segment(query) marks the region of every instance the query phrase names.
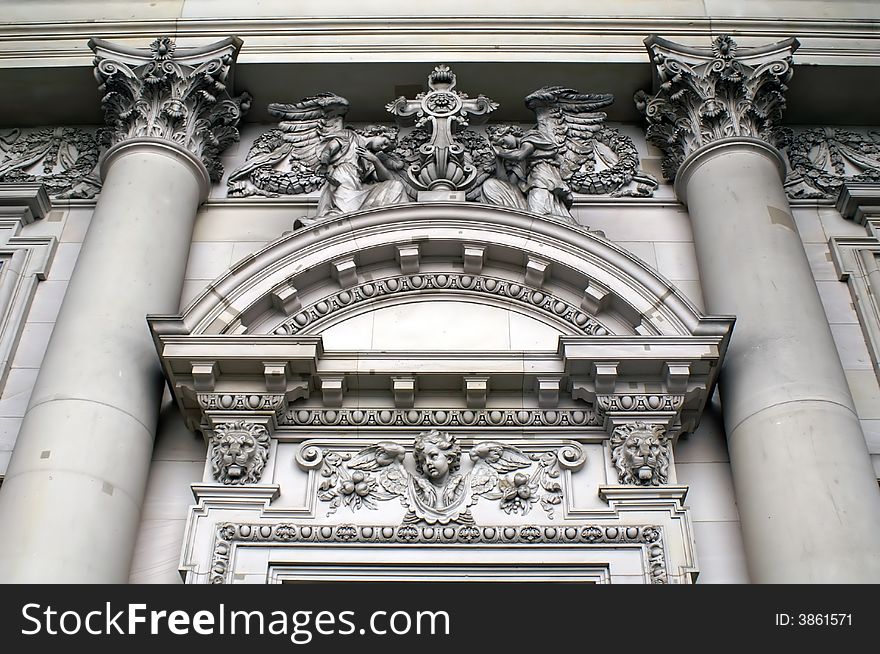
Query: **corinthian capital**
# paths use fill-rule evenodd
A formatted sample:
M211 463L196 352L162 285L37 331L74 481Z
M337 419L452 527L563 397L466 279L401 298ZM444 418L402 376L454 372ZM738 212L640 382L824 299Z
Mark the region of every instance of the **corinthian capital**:
M95 71L106 121L111 128L114 144L133 138L146 137L166 139L186 148L204 163L212 179L217 182L223 173L218 157L225 148L239 138L238 123L250 105L251 97L246 93L234 98L230 94L232 69L242 42L236 37L229 37L207 46L178 50L171 39L163 36L156 39L147 50L131 48L94 38L89 41L89 46L95 53Z
M718 36L710 49L683 46L652 35L644 40L659 80L659 92L652 97L640 90L635 97L636 105L648 121L647 140L664 151L663 174L668 180L673 179L681 163L691 152L718 139L743 136L771 141L770 133L779 123L784 110L786 85L792 75L792 56L799 44L794 38L755 48L740 48L730 36Z

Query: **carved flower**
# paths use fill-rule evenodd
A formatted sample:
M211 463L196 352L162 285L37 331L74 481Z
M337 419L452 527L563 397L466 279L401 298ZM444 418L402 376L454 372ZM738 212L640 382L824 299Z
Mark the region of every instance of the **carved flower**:
M728 35L720 35L712 43L713 56L724 59L731 59L736 55L737 47L738 47L735 41Z
M653 543L659 541L661 536L659 530L654 527L645 527L642 531L642 535L646 542Z
M411 542L416 540L419 536L419 532L418 528L412 525L405 525L398 528L397 535L400 540L405 541Z
M169 118L173 120L182 119L186 117L188 112L187 108L181 100L177 99L169 99L163 103L161 112Z
M350 541L354 540L357 536L357 528L352 525L342 525L336 528L336 536L338 540L343 541Z
M727 112L724 106L714 98L710 98L704 102L699 111L701 116L704 118L714 118Z
M297 536L296 529L293 525L283 524L276 526L275 535L278 540L288 542L296 539Z
M583 528L581 535L583 539L589 542L596 542L602 539L604 534L600 528L594 526Z
M166 61L172 58L176 47L175 43L167 36L161 36L154 41L149 45L154 61Z
M525 526L520 531L520 538L527 542L535 542L541 539L542 534L540 529L534 526Z
M479 539L480 535L480 530L476 527L467 525L460 528L458 532L458 539L462 542L470 543Z

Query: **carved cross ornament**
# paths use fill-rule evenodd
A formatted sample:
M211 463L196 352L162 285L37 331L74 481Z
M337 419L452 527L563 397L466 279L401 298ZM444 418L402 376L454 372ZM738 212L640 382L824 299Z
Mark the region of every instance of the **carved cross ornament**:
M396 116L403 125L414 121L417 128L430 124L431 139L418 148L422 159L407 169L407 175L411 185L420 190L464 190L473 184L477 175L476 167L464 160L465 148L455 137L455 132L468 126L469 122L483 121L499 105L482 94L473 99L455 89L457 76L447 66L439 65L428 77L428 92L419 94L413 99L399 98L386 106L387 110Z
M490 125L481 130L472 127L485 122L499 105L481 93L474 99L456 89L456 76L448 66L438 65L428 77L427 91L410 98L400 97L386 106L399 124L353 128L343 124L350 102L333 92L323 92L290 104L270 103L269 114L281 119L277 127L256 138L245 163L230 174L227 184L230 197L293 195L321 190L317 218L418 200L420 192L443 191L465 195L463 199L519 209L574 222L569 210L575 193L649 197L658 186L656 179L642 171L633 139L604 124L607 114L598 110L613 103L613 95L584 93L564 87L547 86L526 95L524 103L535 114L536 126ZM297 226L308 224L314 219L302 219Z
M241 40L233 36L200 48L177 49L169 37L162 36L153 41L148 50L135 49L95 38L88 42L95 55L95 75L102 95L101 102L114 144L142 136L169 140L189 150L204 163L213 181L219 181L223 171L219 158L224 149L239 138L237 125L250 106L251 98L246 92L234 98L230 94L230 74L241 44Z
M718 36L710 49L683 46L652 35L645 42L659 80L659 91L652 96L640 90L634 98L638 109L643 113L648 124L647 140L664 151L663 174L668 180L673 179L685 158L695 150L716 140L731 137L753 137L772 143L772 130L779 126L785 106L785 93L792 74L792 55L799 45L796 39L789 39L767 46L741 49L730 36Z

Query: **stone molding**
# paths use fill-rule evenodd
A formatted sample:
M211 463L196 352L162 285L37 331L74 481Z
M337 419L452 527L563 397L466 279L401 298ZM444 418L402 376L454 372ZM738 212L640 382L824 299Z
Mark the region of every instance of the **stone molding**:
M178 50L170 37L160 36L150 44L149 50L137 49L95 38L89 40L89 46L95 53L95 73L102 96L101 102L114 144L135 138L160 138L178 144L196 156L204 165L213 181L219 181L223 171L219 157L229 144L239 141L238 123L250 105L250 96L246 93L234 98L231 94L233 69L242 41L236 37L230 37L206 46Z
M710 49L685 46L651 35L645 42L659 81L659 90L653 97L642 91L636 94L635 101L648 123L647 140L664 151L663 172L665 179L673 180L687 157L702 147L720 139L735 137L750 137L772 143L772 133L779 126L785 106L785 92L793 71L793 54L800 44L794 38L755 48L740 48L730 36L717 36Z
M182 163L190 169L198 184L200 201L207 199L211 188L211 180L208 170L202 161L191 152L178 144L165 139L149 137L134 137L115 144L103 154L98 166L102 180L106 179L109 170L115 161L130 154L153 153L168 157Z
M51 207L45 187L35 184L0 184L0 388L3 388L39 282L46 279L57 245L55 237L28 237L18 236L22 227L44 217Z
M650 584L664 584L668 582L663 527L656 525L618 525L578 524L506 526L472 526L361 525L345 524L332 525L289 523L238 523L224 522L216 526L213 554L210 564L210 583L217 584L229 583L234 548L239 545L263 544L276 547L321 544L338 546L368 544L395 545L437 545L451 547L476 547L498 545L509 547L538 547L550 545L589 546L641 545L645 551Z
M841 187L837 200L837 208L843 217L865 226L866 237L832 237L829 242L832 260L839 279L847 282L862 333L865 339L875 373L880 381L880 183L867 183L845 182Z
M837 18L787 18L781 22L777 17L659 16L554 16L468 15L451 17L433 16L210 18L179 17L134 23L127 21L101 21L101 34L136 46L149 41L155 33L173 33L179 38L219 39L233 32L249 43L242 62L277 61L351 61L352 52L376 52L400 58L429 50L434 57L446 45L462 62L474 57L510 58L510 53L504 44L516 41L517 52L545 56L548 61L609 61L644 62L643 34L658 33L708 39L720 33L735 34L744 39L763 38L769 33L800 38L806 44L799 50L799 60L805 64L861 62L874 53L866 44L876 37L878 20ZM0 25L7 58L12 56L42 65L89 65L91 57L84 44L95 32L95 22L73 20L62 24L39 22ZM426 43L420 38L426 30L447 35L443 44ZM54 48L22 47L18 44L36 39L50 39ZM462 20L473 26L466 35L457 35ZM500 38L498 52L487 51L486 44Z
M347 288L331 296L309 305L276 328L274 333L294 335L314 328L337 311L343 311L358 303L379 300L393 295L422 294L432 291L437 293L452 292L456 295L485 294L513 300L546 313L555 321L563 321L581 333L588 335L609 335L611 331L593 318L584 310L550 294L522 283L515 284L501 278L453 273L406 275L366 282L354 287Z
M723 156L733 151L754 153L770 158L776 166L781 182L785 180L787 168L784 158L777 148L769 143L760 139L748 137L732 137L717 140L706 144L693 151L682 161L674 180L674 191L679 201L686 205L688 185L693 174L703 163L715 157Z

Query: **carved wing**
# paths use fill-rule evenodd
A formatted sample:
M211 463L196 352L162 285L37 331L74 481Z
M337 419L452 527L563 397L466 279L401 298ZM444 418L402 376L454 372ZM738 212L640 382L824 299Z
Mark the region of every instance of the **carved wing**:
M393 496L401 496L405 494L407 489L407 474L402 465L406 450L395 442L383 441L362 450L352 457L347 464L349 469L376 472L376 479L379 485L387 495L379 493L380 499L386 499Z
M350 469L368 471L376 471L391 464L402 462L405 454L405 449L396 443L388 441L383 441L362 450L352 457L347 464Z
M251 194L241 186L241 180L250 180L258 189L268 194L289 194L308 193L321 187L324 182L323 173L320 169L318 154L321 139L327 131L328 119L346 114L349 104L347 100L333 93L324 92L292 104L272 103L267 107L270 115L281 119L272 138L261 138L252 149L246 162L229 175L230 195L246 195ZM283 172L274 168L286 160L290 162L290 170Z
M502 475L508 472L528 467L532 464L532 460L527 455L517 448L494 441L488 441L475 444L468 454L475 464L471 476L471 490L474 495L479 495L492 499L500 499L502 495L499 486L503 480Z
M485 464L497 472L505 473L524 468L532 465L532 460L518 448L493 441L486 441L474 445L469 454L476 467Z
M556 86L542 88L525 97L525 103L528 108L535 112L538 120L538 130L546 137L553 140L558 146L557 160L562 178L567 180L585 164L594 161L593 134L602 128L607 115L598 110L613 104L613 96L609 94L584 94L569 88Z
M292 155L306 167L312 169L318 169L318 148L321 138L326 134L328 118L343 116L348 112L349 103L346 99L333 93L323 92L292 104L271 103L268 108L270 115L282 119L279 123L279 127L282 131L284 140L292 145Z

